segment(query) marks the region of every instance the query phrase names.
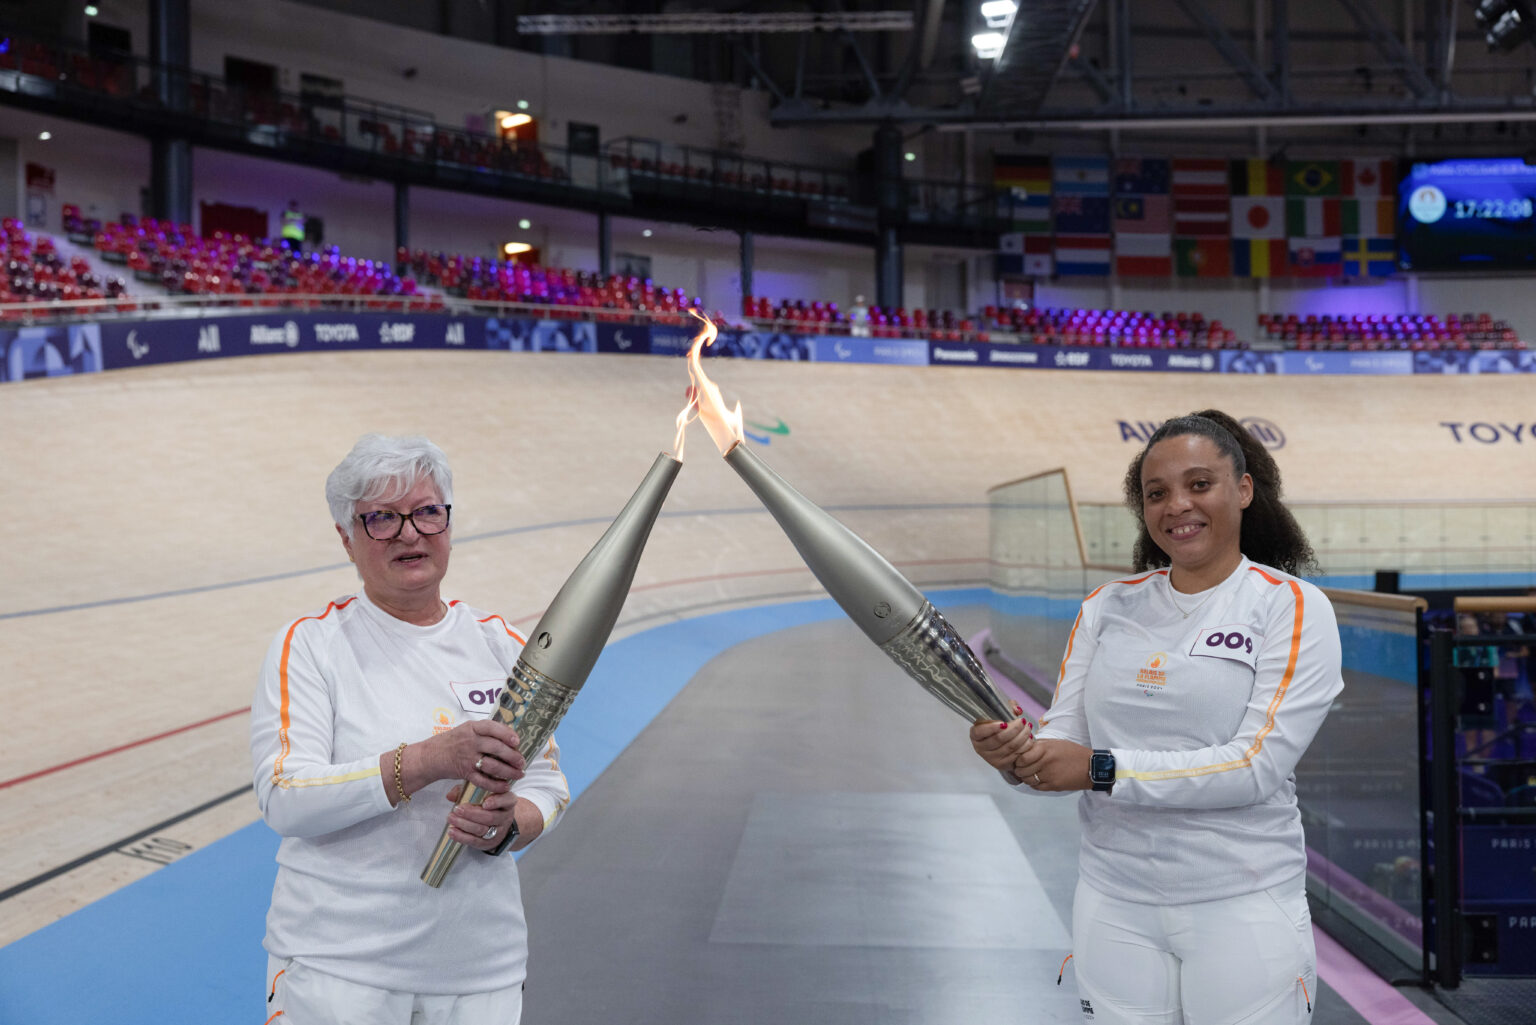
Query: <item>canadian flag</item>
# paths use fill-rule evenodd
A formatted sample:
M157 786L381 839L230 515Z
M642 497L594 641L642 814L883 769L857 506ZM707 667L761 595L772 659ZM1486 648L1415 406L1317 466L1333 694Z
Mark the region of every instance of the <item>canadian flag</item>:
M1388 159L1373 159L1346 160L1342 162L1342 173L1341 194L1347 196L1365 197L1390 196L1396 192L1396 174L1395 161Z

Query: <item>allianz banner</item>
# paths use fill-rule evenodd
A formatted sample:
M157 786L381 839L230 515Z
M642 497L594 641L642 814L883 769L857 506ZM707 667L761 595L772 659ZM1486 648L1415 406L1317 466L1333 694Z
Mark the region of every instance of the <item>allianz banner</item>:
M102 360L107 369L203 358L281 352L373 349L378 348L487 348L487 333L480 331L484 318L450 317L422 315L292 313L181 320L155 320L101 323Z

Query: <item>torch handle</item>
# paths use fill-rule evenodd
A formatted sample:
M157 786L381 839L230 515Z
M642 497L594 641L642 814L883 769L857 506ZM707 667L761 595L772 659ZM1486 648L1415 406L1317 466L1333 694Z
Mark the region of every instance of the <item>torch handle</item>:
M565 686L542 674L519 658L499 695L496 710L490 719L510 726L518 735L520 752L530 761L545 745L577 694L577 689ZM432 887L439 887L465 845L451 839L449 829L445 827L422 873L422 880ZM457 804L481 804L489 792L466 781L464 791ZM511 837L490 853L501 854Z
M949 622L926 600L920 611L898 635L881 646L882 650L926 690L961 716L973 722L1014 720L1015 715L1011 704L1004 699L973 652Z

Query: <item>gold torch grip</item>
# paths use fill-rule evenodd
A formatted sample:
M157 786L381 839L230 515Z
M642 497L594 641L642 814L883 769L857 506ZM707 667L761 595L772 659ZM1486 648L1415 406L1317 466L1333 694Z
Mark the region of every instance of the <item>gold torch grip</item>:
M565 686L540 672L519 658L499 695L496 709L491 718L512 728L518 734L520 751L529 763L545 745L577 695L578 689ZM421 879L431 887L439 887L464 846L452 839L446 826L422 873ZM458 803L481 804L487 795L487 790L467 783ZM510 836L489 853L500 854L511 840Z

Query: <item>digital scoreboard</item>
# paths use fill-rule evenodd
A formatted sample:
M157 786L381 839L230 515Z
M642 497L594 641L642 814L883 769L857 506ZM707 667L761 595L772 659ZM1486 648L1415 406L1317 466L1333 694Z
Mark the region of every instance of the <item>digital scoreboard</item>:
M1506 269L1536 269L1536 168L1519 158L1461 159L1410 163L1398 187L1399 258L1403 269L1487 271Z

